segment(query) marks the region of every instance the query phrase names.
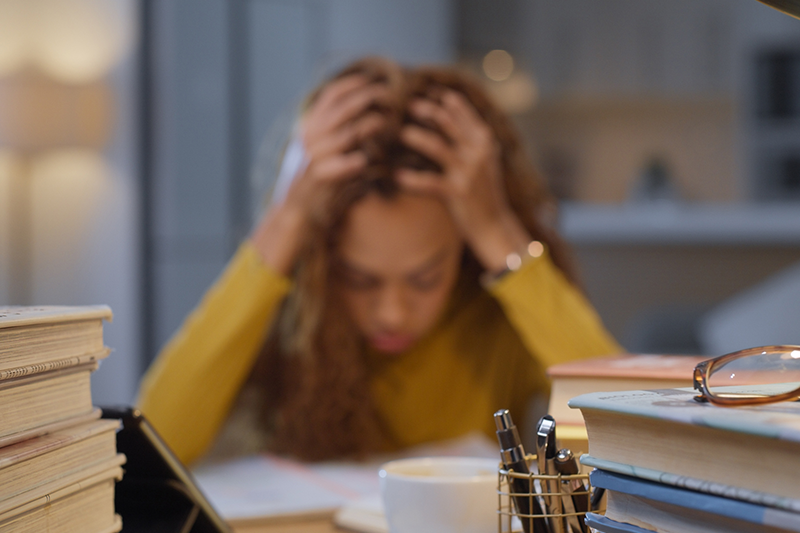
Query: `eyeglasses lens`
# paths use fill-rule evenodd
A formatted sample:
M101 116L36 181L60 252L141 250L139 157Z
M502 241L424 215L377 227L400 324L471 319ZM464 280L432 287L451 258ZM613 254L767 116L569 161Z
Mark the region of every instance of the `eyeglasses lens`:
M734 359L721 364L714 365L708 378L707 385L711 394L718 397L743 399L770 396L775 396L797 390L800 386L800 349L789 351L767 351Z

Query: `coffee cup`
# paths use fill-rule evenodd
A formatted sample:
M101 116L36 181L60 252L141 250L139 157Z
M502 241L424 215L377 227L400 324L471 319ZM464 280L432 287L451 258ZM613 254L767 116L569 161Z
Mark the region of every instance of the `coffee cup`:
M497 482L498 460L482 458L452 457L427 457L402 459L385 463L379 471L381 492L390 533L488 533L498 531L498 503Z

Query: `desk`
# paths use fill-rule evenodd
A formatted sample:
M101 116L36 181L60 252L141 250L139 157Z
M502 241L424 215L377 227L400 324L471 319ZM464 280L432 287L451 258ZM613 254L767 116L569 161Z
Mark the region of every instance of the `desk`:
M330 519L316 519L307 521L294 521L282 523L277 523L264 526L235 528L235 533L337 533L344 531L334 526Z

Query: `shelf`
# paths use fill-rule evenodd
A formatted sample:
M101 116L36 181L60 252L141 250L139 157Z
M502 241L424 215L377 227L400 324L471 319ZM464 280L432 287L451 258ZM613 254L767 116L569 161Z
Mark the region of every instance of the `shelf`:
M790 203L691 204L683 203L623 204L619 205L568 203L561 205L560 231L567 241L573 244L674 245L757 245L800 246L800 204Z

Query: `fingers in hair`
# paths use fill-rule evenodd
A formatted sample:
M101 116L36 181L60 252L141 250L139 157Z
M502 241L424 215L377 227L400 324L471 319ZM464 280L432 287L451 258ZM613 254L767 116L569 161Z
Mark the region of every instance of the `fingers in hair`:
M388 87L382 84L372 84L351 92L337 102L332 106L321 120L328 131L336 130L354 119L366 111L370 106L378 104L385 103L390 97Z
M320 181L333 181L345 179L355 176L359 172L367 165L367 157L361 151L354 151L348 153L323 159L314 164L314 172Z
M361 141L367 137L376 133L386 124L386 118L378 112L371 112L349 123L330 135L319 140L314 155L318 157L345 152L353 148Z
M313 106L324 107L334 105L349 94L369 84L370 80L366 76L359 74L353 74L330 82L321 92Z
M442 98L442 105L449 113L449 115L460 131L465 133L472 142L488 142L492 136L490 128L476 110L463 95L455 91L450 90L445 93Z
M451 115L451 113L440 105L430 100L424 99L417 99L412 102L409 109L416 119L431 121L438 126L444 135L451 140L458 142L464 135L464 133Z
M406 146L423 154L441 166L448 166L452 161L454 156L451 148L442 136L432 131L413 125L407 125L401 131L400 136L401 140Z
M447 192L448 183L442 179L442 175L438 173L429 171L419 171L408 169L398 169L395 173L395 177L402 188L410 192L426 194L432 194L438 196L445 196Z

